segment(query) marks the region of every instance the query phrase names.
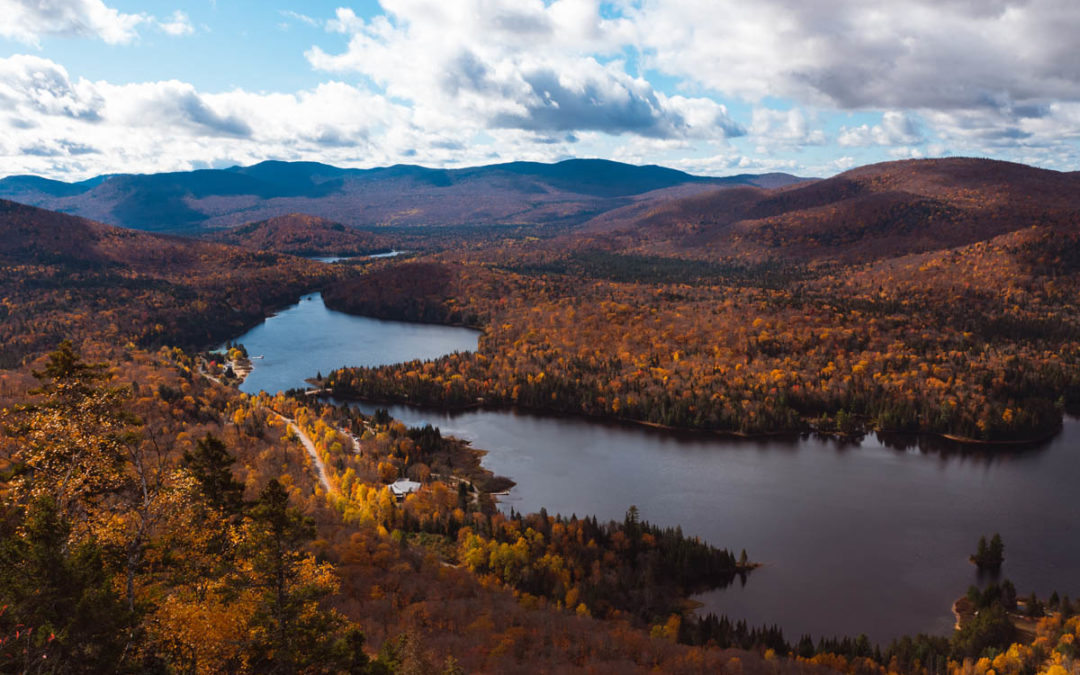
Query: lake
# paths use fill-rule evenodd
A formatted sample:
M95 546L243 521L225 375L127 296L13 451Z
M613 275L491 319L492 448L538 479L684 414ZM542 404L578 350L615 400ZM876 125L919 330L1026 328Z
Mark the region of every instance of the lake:
M980 535L1000 532L1007 546L1003 576L1012 579L1022 595L1034 590L1045 598L1053 590L1080 598L1080 517L1072 498L1080 479L1080 422L1070 418L1057 438L1037 448L1025 450L964 451L927 440L885 443L873 436L856 443L811 437L746 440L502 411L473 411L455 414L390 405L390 413L411 426L429 422L488 451L484 465L518 482L502 507L621 519L631 503L639 507L642 517L738 551L743 548L764 566L750 574L746 584L697 596L704 608L755 624L779 623L788 637L865 633L883 643L898 635L925 632L947 635L952 628L951 602L979 579L968 559ZM327 310L318 296L311 296L239 338L252 354L265 354L242 388L247 391L303 386L303 378L344 365L373 365L476 348L476 333L465 329L416 325L352 317Z
M243 392L254 393L263 390L273 393L295 387L308 387L304 380L320 373L325 374L343 365L383 365L417 358L429 359L457 351L476 350L479 331L459 328L388 321L348 315L326 309L320 293L303 296L299 303L269 318L236 340L243 344L252 358L253 370L240 387Z

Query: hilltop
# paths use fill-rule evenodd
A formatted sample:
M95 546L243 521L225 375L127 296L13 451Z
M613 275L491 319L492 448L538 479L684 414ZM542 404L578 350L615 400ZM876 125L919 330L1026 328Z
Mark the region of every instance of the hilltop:
M282 305L344 273L329 266L271 252L256 252L214 243L123 229L73 216L0 200L0 315L0 367L14 366L24 357L54 346L62 339L106 335L114 344L159 345L165 343L186 347L204 347L242 332Z
M1038 441L1056 433L1064 412L1080 403L1078 359L1078 175L985 160L951 159L878 164L816 182L769 190L748 186L662 202L619 223L613 213L563 237L464 249L344 280L324 293L328 307L377 317L478 325L486 332L477 353L448 357L419 373L416 364L339 371L328 377L335 394L443 406L509 406L732 433L897 431L931 433L969 441Z
M206 234L205 239L257 250L266 250L302 256L331 255L336 256L352 256L379 252L391 248L392 244L387 237L374 232L359 230L320 217L294 213Z

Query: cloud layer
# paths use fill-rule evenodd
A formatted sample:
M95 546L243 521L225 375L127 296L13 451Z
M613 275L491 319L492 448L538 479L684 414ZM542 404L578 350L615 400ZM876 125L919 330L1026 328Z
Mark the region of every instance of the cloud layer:
M77 177L112 171L155 171L279 159L310 159L362 167L406 161L434 165L461 165L513 159L554 160L569 156L603 156L626 161L663 163L710 174L775 169L824 174L876 159L947 154L989 155L1073 170L1080 161L1080 62L1074 56L1080 9L1074 0L910 0L869 4L860 0L716 0L707 4L694 0L381 0L381 12L363 18L346 6L325 17L266 8L279 30L300 25L321 44L299 46L319 83L299 91L204 91L165 72L159 80L135 82L92 81L76 76L41 50L48 40L67 38L142 50L140 30L177 40L197 31L184 11L159 16L118 11L99 0L0 0L0 36L32 52L0 59L0 151L6 171Z
M110 45L131 43L138 38L138 26L151 25L171 36L191 35L195 30L185 12L177 10L162 21L147 13L125 13L109 7L101 0L0 0L0 37L12 39L21 43L38 47L42 38L49 37L99 39Z
M433 0L385 0L386 14L366 22L351 10L339 9L327 28L348 36L348 47L342 52L332 55L315 46L306 54L313 67L335 73L361 73L385 88L388 95L409 101L422 117L436 123L471 121L478 127L517 129L536 133L540 137L567 132L588 131L649 137L719 139L743 134L741 127L728 116L726 107L708 98L669 97L655 90L646 79L628 73L622 51L633 31L626 19L603 19L598 4L579 0L557 0L548 6L539 0L461 0L450 3Z

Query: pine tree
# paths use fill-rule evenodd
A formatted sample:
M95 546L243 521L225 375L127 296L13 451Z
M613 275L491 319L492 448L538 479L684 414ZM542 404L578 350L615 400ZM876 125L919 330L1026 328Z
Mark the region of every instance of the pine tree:
M995 533L992 538L987 552L988 558L988 563L990 567L999 568L1002 564L1004 560L1004 545L1000 534Z
M45 660L58 672L115 672L122 661L133 620L110 583L110 569L93 539L84 539L74 543L70 541L72 530L50 497L40 497L19 517L13 510L7 509L4 536L0 537L0 595L6 608L0 615L0 636L13 639L17 630L26 636L23 642L5 639L0 646L0 656L4 657L5 667L31 655L36 659ZM30 671L29 663L16 670Z
M345 617L320 605L339 587L330 565L317 563L303 548L314 536L315 530L312 521L290 506L287 491L277 480L271 479L250 511L240 559L246 562L246 583L258 593L260 601L251 621L251 639L245 650L250 668L256 672L281 673L303 672L312 668L333 672L337 665L355 664L359 662L357 631L345 631Z
M1004 558L1004 545L999 534L995 533L988 546L985 536L981 536L978 543L976 553L970 556L970 560L982 570L996 570L1001 568Z
M205 437L197 441L194 450L184 452L184 462L197 480L204 496L209 504L223 514L235 514L240 512L244 505L243 496L244 486L233 478L232 469L235 460L221 440L208 432Z

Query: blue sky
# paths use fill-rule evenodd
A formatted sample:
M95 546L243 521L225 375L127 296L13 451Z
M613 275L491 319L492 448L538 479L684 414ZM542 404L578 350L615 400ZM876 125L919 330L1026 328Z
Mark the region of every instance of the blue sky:
M403 162L437 166L461 166L522 159L552 162L569 157L604 157L621 161L663 164L702 174L780 171L826 176L860 164L913 157L968 155L996 157L1064 170L1080 169L1080 69L1073 44L1080 31L1080 7L1070 0L912 0L876 6L856 0L713 0L381 0L294 3L257 1L0 0L0 123L1 174L30 173L71 180L113 171L146 172L255 163L264 159L315 160L345 166L375 166Z

